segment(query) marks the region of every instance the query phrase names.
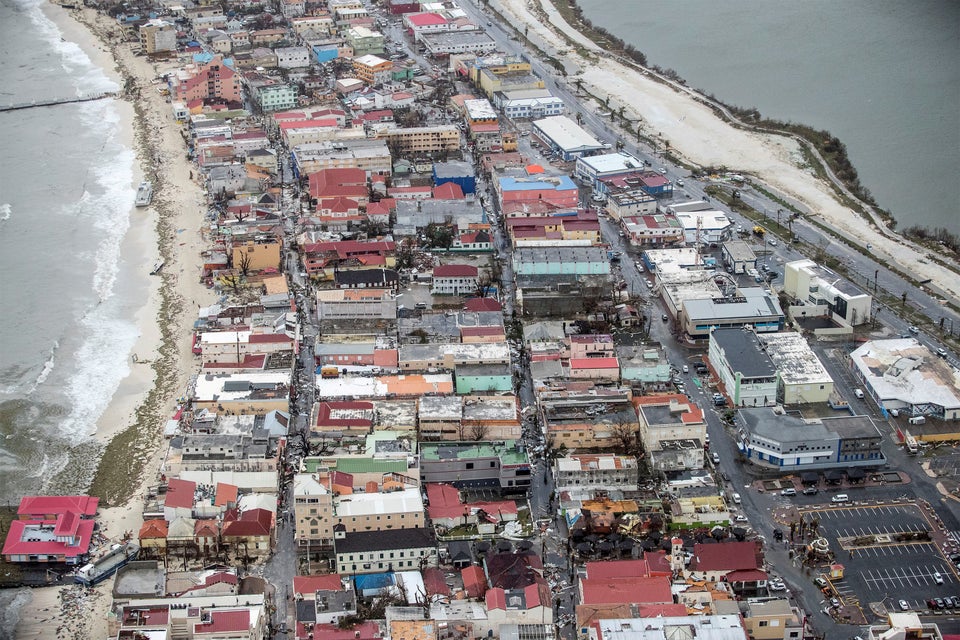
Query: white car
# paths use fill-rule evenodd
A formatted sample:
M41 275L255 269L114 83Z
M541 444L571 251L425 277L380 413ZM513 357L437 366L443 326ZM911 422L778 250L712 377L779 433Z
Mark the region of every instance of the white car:
M772 246L777 246L778 242L774 239L770 239L769 241L769 245Z
M737 522L747 522L749 521L747 517L741 514L739 514L735 516L734 521Z

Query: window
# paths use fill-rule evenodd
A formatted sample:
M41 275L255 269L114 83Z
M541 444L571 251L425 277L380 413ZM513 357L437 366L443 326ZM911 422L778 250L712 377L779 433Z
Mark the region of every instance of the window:
M474 463L470 462L468 462L467 464L466 462L465 468L468 470L474 469Z

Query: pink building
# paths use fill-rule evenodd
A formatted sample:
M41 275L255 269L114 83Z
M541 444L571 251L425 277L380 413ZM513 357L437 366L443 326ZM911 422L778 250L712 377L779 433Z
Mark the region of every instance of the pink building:
M229 66L224 63L221 56L215 56L209 63L198 65L188 65L177 73L171 88L176 101L187 102L198 100L205 102L221 102L237 104L241 104L243 100L242 88L239 74Z

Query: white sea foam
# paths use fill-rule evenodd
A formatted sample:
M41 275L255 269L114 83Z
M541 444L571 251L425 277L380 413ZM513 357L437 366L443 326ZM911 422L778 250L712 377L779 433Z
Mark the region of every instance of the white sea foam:
M15 590L4 590L0 591L0 640L6 640L14 638L15 629L21 617L21 611L23 607L32 601L33 596L29 588L22 588Z
M55 340L53 345L50 350L49 355L43 366L42 370L30 388L27 392L28 395L34 392L38 387L44 383L55 368L56 359L56 353L59 348L60 344L58 340Z
M25 0L20 4L51 48L60 56L61 66L68 75L77 95L85 95L106 92L118 91L119 86L107 76L103 69L95 65L79 45L64 39L62 31L43 12L41 8L43 2L39 0Z
M12 205L8 203L0 203L0 222L3 222L9 220L12 214Z

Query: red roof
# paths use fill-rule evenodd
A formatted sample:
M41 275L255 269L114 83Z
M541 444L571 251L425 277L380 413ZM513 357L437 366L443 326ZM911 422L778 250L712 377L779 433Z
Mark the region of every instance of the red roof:
M195 521L194 536L198 538L216 538L219 534L218 526L216 521L211 519L199 519Z
M475 598L483 596L487 588L487 584L486 577L481 567L474 565L462 569L461 576L463 580L464 588L467 593L468 597Z
M601 605L639 603L654 603L669 604L673 603L670 579L663 577L631 577L596 579L581 579L581 600L583 604Z
M527 610L550 603L551 600L549 586L541 582L537 582L521 589L524 596L522 604L524 609ZM492 610L496 609L505 610L508 608L507 601L507 591L501 588L492 588L486 592L485 596L487 609ZM511 604L511 608L515 608Z
M72 545L54 540L37 542L31 539L34 531L39 527L51 529L56 526L56 520L15 520L10 523L8 532L2 552L4 556L27 556L31 555L60 556L70 559L85 556L88 552L95 522L91 519L85 519L80 521L76 535L80 544Z
M502 311L502 305L496 299L488 297L481 298L475 297L467 300L464 305L464 310L473 312L486 311Z
M194 495L196 487L196 483L192 481L188 481L177 478L171 478L168 482L168 488L165 497L164 503L165 507L192 509L194 502Z
M425 12L423 13L413 14L406 16L407 19L411 25L420 27L427 26L431 26L447 24L448 22L444 17L439 14L430 12Z
M495 326L481 326L477 327L461 327L461 336L468 336L477 337L486 336L496 336L505 334L503 328Z
M55 520L57 523L54 529L54 536L60 537L75 536L81 520L79 513L72 511L67 511Z
M292 343L293 339L285 334L261 334L255 333L249 335L248 342L252 344L281 343Z
M338 426L349 427L353 426L360 427L372 425L372 417L344 418L331 418L331 412L338 410L349 410L372 411L374 407L373 403L367 402L342 401L338 402L324 402L319 404L316 425L319 426Z
M469 277L476 278L478 274L478 268L470 265L460 265L452 264L450 265L441 265L434 268L433 273L433 277Z
M422 576L424 584L429 595L442 595L447 596L451 595L450 587L446 584L444 572L437 568L431 567L427 567L422 572Z
M278 123L279 128L284 131L305 128L317 128L321 127L328 128L337 128L339 124L336 119L312 119L310 120L303 120L283 121Z
M228 506L232 503L235 504L237 500L239 488L235 485L219 482L217 482L214 503L215 506Z
M223 537L262 536L268 536L272 532L273 514L269 511L257 508L246 511L236 520L225 520L223 527Z
M738 570L727 573L724 577L727 582L752 582L763 581L767 579L767 573L760 570Z
M380 627L376 622L368 621L344 630L336 624L308 623L297 622L297 639L306 639L311 633L313 638L327 640L372 640L379 639L382 635Z
M433 198L439 200L461 200L465 198L462 188L457 184L453 182L446 182L433 189Z
M326 574L328 575L308 576L295 576L293 580L293 585L294 593L303 595L314 594L318 591L340 591L344 590L340 574Z
M78 512L81 516L92 517L96 515L99 502L99 498L82 495L76 496L26 496L21 499L17 514L21 516L53 516L70 511Z
M144 522L139 531L138 539L142 540L147 539L165 539L168 534L168 525L166 521L162 519L151 519Z
M250 611L247 609L228 611L207 609L210 617L210 622L196 624L194 627L194 634L209 634L233 632L247 632L250 628Z
M608 578L637 577L644 577L649 575L649 567L645 559L639 559L637 560L622 560L591 562L586 563L586 572L587 578L600 580Z
M244 354L243 359L239 362L208 362L203 364L201 368L208 369L263 369L267 358L267 354ZM195 353L201 353L198 349Z
M761 560L759 548L755 542L744 541L719 544L712 544L706 545L698 543L694 545L693 557L688 568L692 571L730 571L748 569L752 570L759 568Z
M570 363L571 369L619 369L619 364L618 359L613 356L608 358L571 358Z

